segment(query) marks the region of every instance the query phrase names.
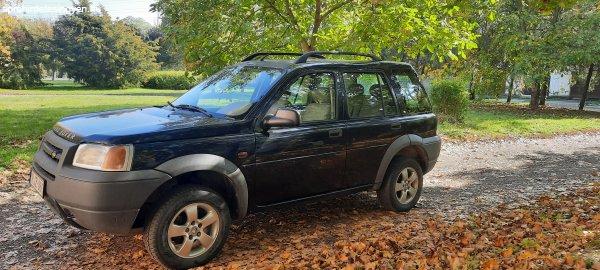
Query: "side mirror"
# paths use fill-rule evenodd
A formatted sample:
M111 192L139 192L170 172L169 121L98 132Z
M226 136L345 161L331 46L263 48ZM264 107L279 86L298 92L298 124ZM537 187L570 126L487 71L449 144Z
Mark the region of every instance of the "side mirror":
M267 116L263 121L263 128L267 129L274 127L294 127L299 125L300 121L300 117L297 111L289 109L278 109L274 116Z

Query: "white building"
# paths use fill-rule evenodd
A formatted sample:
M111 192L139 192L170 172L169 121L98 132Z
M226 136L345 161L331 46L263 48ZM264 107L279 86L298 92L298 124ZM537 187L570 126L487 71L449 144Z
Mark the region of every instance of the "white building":
M551 74L550 80L549 91L549 96L568 97L570 92L571 82L571 73L559 73L555 72Z

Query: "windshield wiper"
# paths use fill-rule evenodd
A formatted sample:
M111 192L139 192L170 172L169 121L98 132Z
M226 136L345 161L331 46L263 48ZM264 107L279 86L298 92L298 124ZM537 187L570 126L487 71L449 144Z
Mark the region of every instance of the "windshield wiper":
M175 108L191 111L200 112L204 114L209 117L213 117L213 115L205 109L194 105L184 104L175 105L173 104L169 101L167 101L167 104L172 107Z

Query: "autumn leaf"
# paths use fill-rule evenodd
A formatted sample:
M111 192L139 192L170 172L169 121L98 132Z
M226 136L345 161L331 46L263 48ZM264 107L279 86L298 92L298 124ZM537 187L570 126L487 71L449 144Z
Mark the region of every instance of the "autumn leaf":
M291 253L288 251L287 251L283 253L282 252L281 256L283 259L287 259L291 257Z
M535 257L535 254L532 252L528 250L522 250L517 257L517 259L522 260L529 260Z
M506 258L510 257L513 253L513 249L509 247L510 248L508 248L503 251L502 251L501 255L505 258Z
M481 269L484 270L494 270L499 269L500 265L499 261L497 259L493 258L487 260L482 264Z

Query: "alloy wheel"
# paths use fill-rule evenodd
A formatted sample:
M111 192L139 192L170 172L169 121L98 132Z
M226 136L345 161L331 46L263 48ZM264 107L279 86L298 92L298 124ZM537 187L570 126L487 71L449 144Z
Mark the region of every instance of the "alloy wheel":
M167 232L167 239L172 252L181 258L193 258L204 254L214 243L219 232L220 224L219 212L215 208L208 204L204 203L194 203L186 206L179 210L170 223Z
M394 191L395 189L395 195L398 201L403 204L407 204L413 200L417 194L419 187L419 177L415 169L411 167L407 167L402 170L398 177L396 181Z

